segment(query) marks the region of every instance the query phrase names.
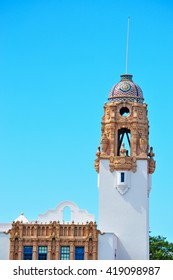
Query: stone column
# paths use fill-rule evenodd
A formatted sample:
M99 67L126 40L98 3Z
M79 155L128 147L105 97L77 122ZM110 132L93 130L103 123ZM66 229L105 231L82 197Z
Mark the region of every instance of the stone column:
M56 260L60 260L60 248L59 241L57 241L56 244L56 251L55 255L56 253L55 258Z
M138 152L137 149L137 141L138 133L135 126L133 126L131 130L131 154L132 158L134 156L136 157Z
M84 248L84 260L88 260L88 242L86 240Z
M19 241L19 245L18 249L19 247L18 252L18 260L23 260L23 244L21 243L23 243L20 239Z
M37 241L34 241L33 244L33 254L32 258L33 260L37 260L38 258L38 250Z
M70 260L74 260L75 259L74 252L74 242L70 242Z
M57 230L57 234L56 235L58 239L60 236L60 224L58 223L56 228Z
M34 225L34 236L37 237L38 235L38 230L37 232L38 226L36 225Z
M97 260L97 242L93 242L93 260Z
M48 260L51 260L52 259L51 248L51 240L49 240L48 243Z

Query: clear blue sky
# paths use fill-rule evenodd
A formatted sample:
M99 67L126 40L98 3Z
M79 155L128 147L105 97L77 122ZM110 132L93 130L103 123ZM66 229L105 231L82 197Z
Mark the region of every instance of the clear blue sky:
M111 87L120 80L120 74L125 73L125 62L127 18L131 17L129 57L129 71L133 76L134 80L143 90L145 100L148 105L150 125L150 144L154 147L157 163L157 169L153 177L153 184L150 199L150 229L153 235L159 234L167 237L169 241L173 241L172 221L173 217L173 182L172 143L173 131L172 126L173 82L173 2L165 0L128 1L98 0L63 0L32 0L24 1L0 0L0 7L0 222L9 222L13 220L23 211L28 219L36 219L38 214L50 209L54 209L59 202L66 200L71 200L78 204L80 208L85 209L97 216L98 191L97 186L97 174L94 169L95 153L100 142L101 118L103 114L103 105L106 101Z

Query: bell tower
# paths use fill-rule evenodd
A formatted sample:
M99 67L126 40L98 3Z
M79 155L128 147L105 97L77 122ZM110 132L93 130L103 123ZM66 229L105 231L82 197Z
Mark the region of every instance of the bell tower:
M147 105L144 101L142 90L138 85L134 83L130 74L123 74L121 78L120 82L113 86L108 97L108 102L104 104L104 114L102 119L101 136L100 145L96 154L95 168L98 173L99 203L99 215L98 228L103 232L113 233L117 236L118 240L116 259L149 259L149 193L151 189L151 175L155 169L155 165L153 148L149 146L149 125L147 113Z

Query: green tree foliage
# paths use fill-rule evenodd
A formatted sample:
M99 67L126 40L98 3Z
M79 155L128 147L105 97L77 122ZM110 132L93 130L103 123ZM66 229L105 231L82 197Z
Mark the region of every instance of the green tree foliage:
M154 237L150 236L150 259L153 260L173 260L173 243L169 243L166 239L165 237L159 236Z

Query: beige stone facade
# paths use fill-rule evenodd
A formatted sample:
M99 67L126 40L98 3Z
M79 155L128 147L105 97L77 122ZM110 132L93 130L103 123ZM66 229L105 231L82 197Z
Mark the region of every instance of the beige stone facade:
M69 248L69 259L74 261L75 257L75 248L79 247L83 248L84 256L84 260L97 260L98 256L98 232L96 223L91 222L84 224L76 224L73 222L69 224L61 224L55 221L47 224L31 223L26 224L18 221L13 223L10 232L10 260L20 260L24 259L24 248L32 247L32 259L37 261L39 252L38 251L38 247L46 247L47 253L46 259L51 260L61 260L61 247Z

